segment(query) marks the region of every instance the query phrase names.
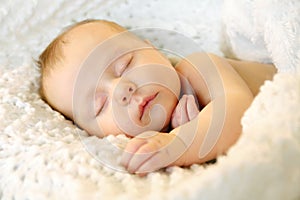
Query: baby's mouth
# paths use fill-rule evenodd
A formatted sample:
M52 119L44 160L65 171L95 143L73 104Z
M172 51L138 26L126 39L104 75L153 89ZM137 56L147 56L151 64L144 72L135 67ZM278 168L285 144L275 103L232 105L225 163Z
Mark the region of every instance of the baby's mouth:
M145 97L141 103L139 104L140 120L141 120L146 110L148 110L151 106L153 102L153 101L156 97L158 94L159 93L155 93L155 94Z

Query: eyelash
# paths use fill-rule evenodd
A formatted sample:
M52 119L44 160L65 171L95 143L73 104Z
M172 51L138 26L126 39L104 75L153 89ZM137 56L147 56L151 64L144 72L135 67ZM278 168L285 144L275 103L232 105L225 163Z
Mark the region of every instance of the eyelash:
M129 59L123 60L117 63L115 67L115 71L117 76L119 77L123 74L126 69L130 64L133 58L133 56L132 55ZM102 112L107 100L107 96L103 95L100 95L97 99L96 97L95 104L96 111L95 115L98 116ZM104 101L102 98L100 101L98 99L102 97L104 97ZM100 105L100 106L98 109L97 106Z
M96 98L95 103L95 109L96 113L95 111L95 116L98 116L103 110L103 109L105 106L107 100L107 96L103 95L98 95L100 96ZM100 106L99 108L96 106Z
M129 59L123 60L117 63L115 67L115 71L117 76L119 77L123 74L126 69L130 64L132 60L132 55Z

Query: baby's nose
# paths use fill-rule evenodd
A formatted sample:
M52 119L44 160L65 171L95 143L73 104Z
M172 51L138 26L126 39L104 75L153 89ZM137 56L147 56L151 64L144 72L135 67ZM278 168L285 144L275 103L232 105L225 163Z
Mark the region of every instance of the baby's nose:
M136 89L136 85L134 83L130 82L125 82L118 84L118 85L115 91L115 98L119 104L123 105L123 106L128 104L130 102L132 94L134 93Z

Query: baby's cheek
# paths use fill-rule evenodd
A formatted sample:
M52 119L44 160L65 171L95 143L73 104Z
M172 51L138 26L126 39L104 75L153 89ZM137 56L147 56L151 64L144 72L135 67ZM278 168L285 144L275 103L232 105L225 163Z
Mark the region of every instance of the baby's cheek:
M104 136L113 135L118 135L123 133L124 132L120 129L119 128L113 119L113 117L109 116L102 116L97 119L98 129L98 133L97 135L104 137Z

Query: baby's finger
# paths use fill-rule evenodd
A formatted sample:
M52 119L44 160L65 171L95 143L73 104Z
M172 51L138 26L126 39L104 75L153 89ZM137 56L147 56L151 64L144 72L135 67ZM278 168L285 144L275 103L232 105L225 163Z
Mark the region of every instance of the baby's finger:
M183 95L179 102L180 114L181 115L177 116L177 120L179 123L179 125L181 125L189 121L188 119L188 115L186 107L187 101L187 95Z
M147 140L136 138L132 138L128 143L122 155L121 161L121 165L122 165L127 169L130 161L135 153L136 152L137 152L139 148L147 143Z
M178 119L180 116L180 108L178 105L175 109L175 110L172 115L172 121L171 122L172 128L175 128L179 126L180 125Z
M135 173L138 168L144 163L148 161L148 159L149 159L153 156L159 152L159 147L154 143L148 143L144 145L132 156L132 157L129 162L128 167L127 165L127 170L131 173Z
M188 95L187 98L187 111L188 119L189 121L193 119L197 116L199 112L198 107L196 103L193 95Z
M158 152L160 153L157 153L151 157L139 167L136 171L137 174L146 174L155 171L168 165L168 163L165 163L166 159L163 152Z
M159 152L158 152L146 160L136 171L137 174L146 174L171 165L175 165L179 166L184 165L185 159L185 158L180 159L186 150L187 148L183 141L179 138L175 136L169 141L169 143L168 144L161 148L160 148Z
M179 126L180 124L182 108L181 108L183 104L182 101L182 100L181 98L177 105L174 111L173 110L171 125L172 123L172 128L175 128Z

